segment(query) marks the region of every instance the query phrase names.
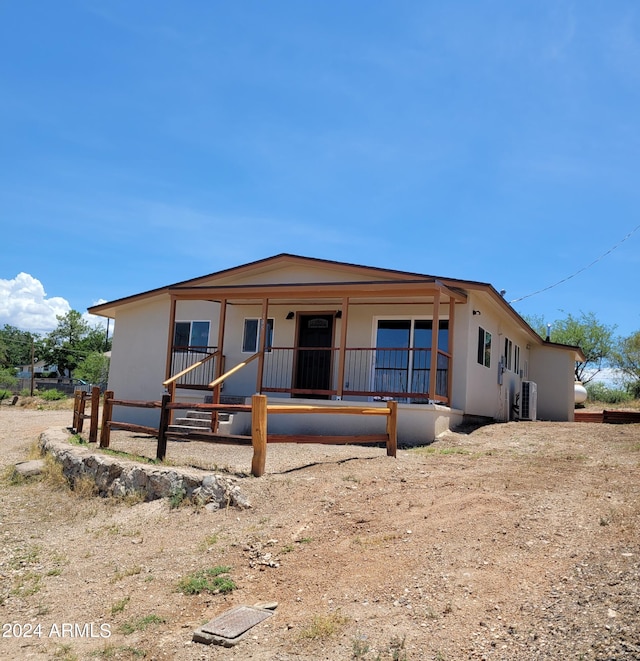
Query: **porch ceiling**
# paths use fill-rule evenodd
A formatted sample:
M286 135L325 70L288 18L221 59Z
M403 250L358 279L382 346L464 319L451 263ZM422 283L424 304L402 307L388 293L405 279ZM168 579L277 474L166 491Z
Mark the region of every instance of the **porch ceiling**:
M447 303L451 300L462 303L466 302L467 297L464 292L447 286L438 281L409 281L359 282L340 283L332 282L305 283L295 284L291 283L256 285L200 287L173 287L168 291L175 300L201 300L218 301L225 300L231 304L257 304L266 299L278 304L297 305L340 305L344 299L348 297L350 305L367 304L391 304L428 302L438 295L441 303Z

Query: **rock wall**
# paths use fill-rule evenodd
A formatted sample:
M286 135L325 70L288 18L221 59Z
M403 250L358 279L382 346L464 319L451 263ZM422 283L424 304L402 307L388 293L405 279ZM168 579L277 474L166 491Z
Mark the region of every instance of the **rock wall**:
M76 480L88 477L94 480L99 494L103 496L121 497L132 494L141 494L147 501L170 497L187 498L210 509L219 509L231 506L243 509L251 506L234 479L223 475L207 473L193 469L171 468L143 464L93 452L89 447L70 444L68 434L63 430L51 429L41 435L39 444L43 452L48 453L61 463L63 472L73 488Z

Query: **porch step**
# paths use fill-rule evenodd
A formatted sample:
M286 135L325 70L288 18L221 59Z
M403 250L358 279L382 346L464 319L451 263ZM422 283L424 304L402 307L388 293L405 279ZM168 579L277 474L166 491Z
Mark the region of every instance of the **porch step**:
M200 432L210 430L211 426L211 420L212 414L209 412L197 411L187 411L184 417L175 418L174 424L168 426L168 432L181 432L185 433L194 432ZM225 412L218 412L219 429L222 430L227 427L230 427L232 419L232 414Z

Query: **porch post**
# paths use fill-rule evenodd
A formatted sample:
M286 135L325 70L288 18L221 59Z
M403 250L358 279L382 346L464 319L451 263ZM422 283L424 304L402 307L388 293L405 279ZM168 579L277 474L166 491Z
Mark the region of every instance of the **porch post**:
M171 294L170 312L169 316L168 343L166 360L165 381L171 377L172 351L174 342L175 334L176 304L176 298Z
M447 380L448 388L447 387L448 406L452 407L452 392L453 370L454 342L455 310L455 299L450 298L449 307L449 321L448 340L449 344L448 348L448 352L450 356L449 360Z
M220 306L219 313L218 336L216 350L218 354L215 365L215 377L216 379L222 375L223 371L223 350L224 332L226 317L226 299L222 299L218 302ZM210 428L213 434L218 433L219 414L219 410L212 410ZM212 404L220 404L220 395L222 384L218 384L213 388L212 395Z
M346 349L348 322L349 298L345 297L342 301L341 335L340 339L338 372L337 393L337 399L341 401L343 394L344 380L346 353Z
M223 353L224 335L226 319L227 300L223 298L220 302L218 333L217 346L218 356L215 367L215 379L219 378L223 373L224 364L223 357ZM213 392L213 404L219 404L221 385L215 386Z
M439 317L440 292L438 291L434 294L433 307L432 334L430 369L429 390L430 399L435 401L436 389L437 363L438 353Z
M268 298L264 298L262 304L262 317L259 342L259 351L258 364L256 388L256 393L261 394L264 365L265 352L268 311L268 305L269 303Z

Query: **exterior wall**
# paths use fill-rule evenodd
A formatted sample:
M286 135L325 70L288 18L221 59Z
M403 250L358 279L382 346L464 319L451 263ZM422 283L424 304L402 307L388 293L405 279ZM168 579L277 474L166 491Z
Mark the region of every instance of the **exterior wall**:
M490 417L498 421L505 421L513 419L513 407L523 379L527 379L528 366L531 361L530 350L531 339L523 328L502 313L500 309L476 294L469 297L468 304L461 307L460 326L466 330L466 334L460 343L456 344L456 359L461 359L458 368L463 367L463 372L456 375L458 381L466 381L465 402L454 398L454 404L464 409L466 414ZM479 327L491 334L491 359L489 367L479 364L477 357ZM505 341L507 337L512 343L512 354L511 369L508 369L505 353ZM462 362L462 356L458 356L461 343L466 351L466 361ZM515 347L519 347L519 366L515 366ZM480 314L473 315L473 310L478 310Z
M168 337L169 299L161 300L154 300L147 303L123 308L118 311L113 338L112 355L109 375L108 388L114 391L116 398L128 400L160 400L164 391L162 384L165 378L166 352ZM114 419L142 424L157 425L159 418L159 410L120 407L115 409Z
M432 317L433 305L422 305L418 306L404 305L375 306L359 305L349 308L347 347L373 347L375 343L376 319L391 318ZM224 347L226 370L251 357L251 353L242 353L242 333L245 318L261 318L261 306L230 306L227 312L227 330ZM274 319L274 328L273 345L277 347L295 347L297 325L295 319L286 320L287 313L292 310L291 306L281 305L270 305L268 316ZM225 382L224 395L248 396L256 392L257 360L232 376ZM336 309L313 306L293 308L294 312L307 314L336 312ZM334 326L334 346L340 346L342 320L336 318Z
M536 346L532 351L532 358L529 373L529 379L537 384L537 415L538 419L554 421L573 421L575 412L574 363L573 355L569 352L560 350L552 346Z
M260 305L235 305L227 307L226 322L226 328L223 351L225 359L225 371L250 358L253 353L243 353L242 349L244 325L244 320L248 318L255 318L260 319L262 315L262 309ZM222 393L226 395L241 396L249 396L256 393L258 361L257 359L225 380ZM268 317L274 319L274 327L273 342L274 346L293 346L295 342L295 320L287 320L286 317L291 308L283 305L269 305Z
M476 296L471 295L464 310L465 321L460 324L467 330L463 343L467 348L466 363L464 367L466 374L466 380L465 400L462 405L466 414L484 416L499 419L504 401L498 381L498 365L500 358L498 345L499 317ZM479 327L490 333L492 341L490 367L481 366L477 360L478 332ZM473 315L473 309L479 310L481 315Z

